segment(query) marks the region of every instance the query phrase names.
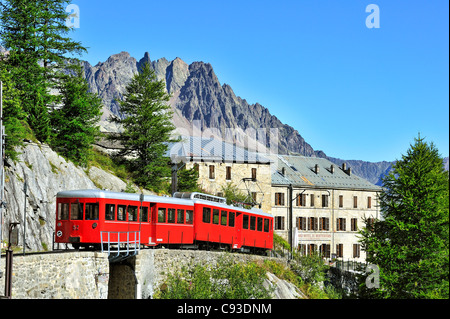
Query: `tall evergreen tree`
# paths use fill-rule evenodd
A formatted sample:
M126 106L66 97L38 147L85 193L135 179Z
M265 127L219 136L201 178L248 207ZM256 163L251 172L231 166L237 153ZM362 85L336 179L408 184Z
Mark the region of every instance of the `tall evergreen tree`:
M157 81L155 73L147 62L142 68L139 73L135 75L127 87L125 92L123 101L120 102L121 110L125 115L125 119L111 118L111 121L122 125L123 129L123 133L117 135L111 136L111 139L119 141L125 148L117 154L125 159L130 169L134 174L134 178L137 183L144 187L156 190L161 190L163 180L170 175L170 169L167 162L168 161L164 156L168 149L167 142L176 142L171 137L171 133L175 128L171 122L172 113L168 104L169 96L164 90L165 86L164 81Z
M363 248L367 251L367 261L378 266L380 271L380 289L369 289L364 292L372 297L393 298L449 298L449 175L443 168L443 161L433 143L428 144L419 136L401 160L397 161L390 174L383 179L384 187L380 197L380 206L383 218L375 223L372 227L368 227L361 231Z
M66 156L74 162L81 165L86 165L92 151L92 145L100 135L98 123L100 119L102 104L101 100L96 94L89 92L89 85L82 75L82 67L76 64L72 64L71 68L74 74L61 78L60 91L62 99L62 106L54 110L51 114L52 134L51 145L60 153Z
M25 135L25 112L23 111L20 99L20 94L15 87L11 74L5 68L3 57L0 57L0 80L3 84L3 122L5 127L6 139L6 156L9 158L16 159L17 154L14 147L21 145Z
M10 51L6 61L9 71L13 76L15 84L21 95L22 105L28 116L27 120L38 139L44 142L48 141L50 130L49 123L48 107L58 103L59 96L50 94L50 90L56 86L62 73L60 69L65 54L79 53L85 51L81 44L73 41L65 35L71 30L65 25L67 14L65 7L70 1L56 0L38 0L34 1L22 0L3 0L0 4L0 21L1 25L0 32L3 46Z

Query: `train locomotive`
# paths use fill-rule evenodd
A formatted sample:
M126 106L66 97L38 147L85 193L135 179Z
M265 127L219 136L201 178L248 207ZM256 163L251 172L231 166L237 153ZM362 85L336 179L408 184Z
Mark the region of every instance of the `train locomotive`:
M114 236L127 236L127 240L136 242L140 245L151 247L197 248L204 249L213 248L258 253L262 253L273 248L273 216L258 209L248 209L227 205L225 198L199 193L175 193L174 197L170 197L113 192L101 190L72 190L57 193L55 243L71 244L75 248L89 248L100 249L106 242L110 242Z

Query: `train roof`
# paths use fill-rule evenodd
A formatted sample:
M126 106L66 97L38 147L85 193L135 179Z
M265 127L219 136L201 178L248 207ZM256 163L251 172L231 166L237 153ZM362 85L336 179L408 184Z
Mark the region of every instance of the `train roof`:
M231 206L223 203L213 202L201 199L179 198L151 195L144 195L144 201L147 202L174 204L189 206L193 206L196 204L210 205L229 210L240 210L238 211L269 217L274 217L270 214L266 213L259 209L251 209L251 210L239 207ZM85 190L74 190L58 192L57 194L57 198L97 198L114 199L136 201L140 201L140 194L131 193L115 192L91 189L87 189Z

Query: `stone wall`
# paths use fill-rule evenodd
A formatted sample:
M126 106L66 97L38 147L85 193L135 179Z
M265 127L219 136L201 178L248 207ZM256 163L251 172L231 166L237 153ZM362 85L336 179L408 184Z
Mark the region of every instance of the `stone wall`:
M12 298L15 299L108 299L109 262L106 254L94 252L72 252L70 253L49 254L41 255L29 255L25 256L15 255L13 259ZM1 277L0 284L0 294L4 294L4 288L5 280ZM0 264L0 268L3 272L5 268L5 258L1 258Z
M107 255L99 252L73 252L22 256L18 255L14 256L13 265L12 298L17 299L146 299L151 298L165 280L168 274L174 273L184 267L190 267L196 264L209 265L216 265L219 259L225 254L218 252L187 250L151 249L141 250L136 257L129 258L119 263L109 263ZM241 254L231 254L232 258L239 262L261 262L269 257ZM268 277L269 284L277 286L289 285L289 283ZM4 278L0 278L0 295L4 292ZM297 298L301 293L297 290L296 294L289 293L286 298ZM4 272L5 258L1 258L0 269ZM295 286L290 288L292 292L296 290Z

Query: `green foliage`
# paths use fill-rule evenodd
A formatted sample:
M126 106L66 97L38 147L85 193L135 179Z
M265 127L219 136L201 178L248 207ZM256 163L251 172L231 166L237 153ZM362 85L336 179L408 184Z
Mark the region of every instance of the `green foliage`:
M135 75L127 87L124 96L124 100L120 102L122 112L127 116L123 119L111 118L111 121L122 125L124 130L122 134L111 135L111 139L119 141L125 148L118 153L127 165L129 170L134 172L133 179L140 186L158 191L164 188L164 180L170 176L170 168L167 160L164 156L168 148L167 142L177 142L171 138L171 133L175 128L171 122L171 115L170 106L166 103L169 99L169 95L164 91L165 85L164 81L157 81L156 76L150 65L146 63L139 74Z
M205 266L198 264L192 266L188 268L184 267L181 271L174 274L169 274L166 282L161 287L159 293L155 296L162 299L248 299L252 298L261 299L269 299L273 290L264 287L263 283L266 276L266 272L265 268L254 263L235 263L230 257L226 256L219 260L216 266Z
M82 75L82 68L74 63L71 68L75 75L68 75L61 78L60 90L62 97L62 107L54 110L51 114L52 139L50 144L60 153L79 165L86 165L92 155L92 145L97 139L100 133L98 123L100 119L102 106L100 98L95 94L88 92L89 86L87 82Z
M406 153L393 167L392 172L383 179L384 187L380 197L380 205L383 219L376 222L373 227L367 227L361 231L363 248L367 251L367 261L378 266L380 270L380 289L363 290L364 296L379 298L449 298L449 184L448 173L443 170L443 161L433 143L429 144L419 137Z
M3 123L5 127L6 139L6 157L14 160L17 159L17 153L14 148L23 144L23 140L26 136L25 123L25 117L26 115L22 108L22 105L20 99L20 92L16 89L11 74L7 70L3 60L1 58L0 63L0 80L3 84Z
M236 203L244 203L248 202L248 196L243 193L236 185L231 182L230 182L223 186L222 185L223 197L225 197L228 205ZM244 208L251 208L251 206L249 205L244 205Z
M198 180L199 176L198 167L194 167L191 169L182 169L177 172L178 178L177 191L182 192L195 192L200 191L199 185L198 184Z
M9 50L9 56L3 60L7 70L14 80L14 87L18 90L22 108L26 113L26 120L33 131L36 138L42 142L48 142L51 132L48 108L58 104L60 97L49 93L51 89L56 87L64 73L60 69L64 67L64 55L78 53L85 51L81 44L73 41L65 35L71 30L65 24L68 13L64 10L69 1L61 0L38 0L34 1L22 0L5 0L0 3L0 34L3 46Z

